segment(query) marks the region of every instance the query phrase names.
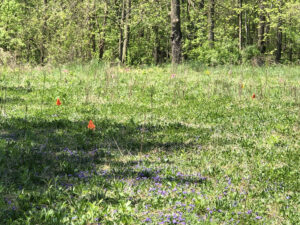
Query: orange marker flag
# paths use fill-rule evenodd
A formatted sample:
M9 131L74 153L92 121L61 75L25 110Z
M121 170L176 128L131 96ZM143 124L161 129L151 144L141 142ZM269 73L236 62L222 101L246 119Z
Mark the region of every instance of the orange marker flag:
M93 122L91 121L93 120L90 120L88 125L87 128L91 130L95 130L95 126Z
M256 95L254 93L252 96L252 99L256 98Z
M57 106L61 105L61 103L58 97L56 103Z

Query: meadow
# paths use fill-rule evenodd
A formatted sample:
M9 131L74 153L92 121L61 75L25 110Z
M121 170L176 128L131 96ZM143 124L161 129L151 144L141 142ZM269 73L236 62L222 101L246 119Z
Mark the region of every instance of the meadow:
M169 66L129 68L93 63L55 67L17 68L0 68L0 224L50 224L188 224L300 224L300 179L299 169L300 119L300 66L276 66L262 67L240 66L224 66L209 68L191 64L178 66L175 70ZM96 129L87 129L90 119L94 124ZM58 97L62 105L56 105Z

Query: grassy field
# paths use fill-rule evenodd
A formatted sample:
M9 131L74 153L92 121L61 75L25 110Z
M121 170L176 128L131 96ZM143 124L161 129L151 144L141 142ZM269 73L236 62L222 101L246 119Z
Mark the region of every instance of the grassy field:
M205 68L194 65L183 65L174 70L169 67L121 68L95 64L65 66L61 68L10 69L0 68L0 224L50 224L188 224L300 224L300 174L299 170L300 134L299 110L300 102L300 66L252 67L241 66ZM89 119L95 123L95 130L88 130ZM55 105L58 97L62 105Z

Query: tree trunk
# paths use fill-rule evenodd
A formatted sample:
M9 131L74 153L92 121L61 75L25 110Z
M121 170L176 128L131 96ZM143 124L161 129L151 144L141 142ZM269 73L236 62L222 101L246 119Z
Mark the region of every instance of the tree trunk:
M126 0L126 10L125 15L126 13L125 19L124 36L123 44L122 57L121 62L124 63L126 62L128 46L129 44L130 28L129 23L131 7L131 0Z
M96 22L97 18L96 11L96 4L95 0L94 1L92 8L92 14L90 20L91 20L90 23L90 40L93 54L94 53L96 53L96 32L95 34L96 28Z
M171 33L172 53L172 63L173 65L178 64L181 62L181 43L182 35L181 30L180 11L180 0L171 0Z
M156 65L159 63L159 45L160 47L159 41L158 26L154 26L153 29L154 34L155 36L154 51L153 56L154 54L154 61Z
M249 30L247 20L248 19L247 16L247 12L245 9L245 20L244 18L245 24L244 23L245 29L245 38L246 38L245 42L246 46L250 43L248 42L249 38Z
M289 42L288 47L289 45L288 49L289 47L288 57L290 62L294 61L293 60L293 44L291 40L287 41ZM289 26L290 26L292 25L291 16L289 19ZM285 43L287 43L286 32L285 34Z
M192 20L191 19L190 11L193 3L189 0L187 0L186 3L186 15L187 23L185 35L186 41L187 39L189 44L190 43L192 42L190 41L195 39L195 32L196 34L194 27L194 21ZM192 48L191 44L190 44L186 46L186 52L190 52L192 50L191 46ZM188 54L183 54L182 57L184 60L188 60Z
M214 36L215 20L215 0L210 0L209 13L209 36L208 38L211 49L212 48L214 47L215 35Z
M243 43L241 42L243 41L242 38L242 21L243 23L242 18L242 0L238 0L239 2L239 11L240 9L239 16L239 50L242 50Z
M106 33L105 32L107 31L105 31L107 20L108 11L107 7L107 3L105 0L104 12L104 16L102 30L101 28L99 29L100 33L99 48L99 60L101 60L103 58L105 45L105 37Z
M291 46L289 49L288 57L290 62L294 61L293 60L293 49ZM292 44L291 43L291 45L292 45Z
M259 21L258 38L258 47L261 53L264 54L266 50L265 39L265 30L266 20L265 11L264 0L260 0L259 6L260 8L259 17Z
M42 65L44 65L46 60L46 46L45 48L47 37L47 33L48 29L47 24L47 14L46 16L47 10L48 0L44 0L44 19L42 29L42 40L40 52L41 56L40 54L40 61Z
M119 45L119 60L122 61L123 51L123 42L124 44L123 35L124 26L125 16L125 5L126 7L125 1L127 0L123 0L122 3L122 9L120 23L119 29L120 28Z
M277 27L277 43L276 58L276 62L279 63L281 59L282 45L282 19L281 14L282 0L280 0L279 11L279 15Z
M279 63L281 59L282 45L282 28L279 26L281 26L281 22L278 23L277 32L277 43L276 58L276 62Z
M265 23L265 35L264 33L265 37L265 43L266 49L270 44L270 38L268 34L269 34L271 29L271 25L270 20L271 20L269 17L269 21Z
M203 9L205 5L205 4L204 0L201 0L199 6L200 4L200 9Z

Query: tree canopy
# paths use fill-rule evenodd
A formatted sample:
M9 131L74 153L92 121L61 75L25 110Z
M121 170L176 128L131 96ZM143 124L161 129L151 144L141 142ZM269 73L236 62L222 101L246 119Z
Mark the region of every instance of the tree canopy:
M55 63L64 63L75 60L86 61L93 59L121 62L134 65L143 64L157 64L172 61L172 53L177 55L176 62L189 60L196 61L210 65L230 63L236 64L245 61L261 58L279 62L300 61L300 4L298 0L167 0L65 0L58 1L47 0L0 0L0 52L9 52L17 62L38 64ZM178 20L177 24L173 23L171 10L173 2L177 3ZM180 28L179 36L174 40L174 25ZM175 40L180 47L180 52L173 48L172 44Z

